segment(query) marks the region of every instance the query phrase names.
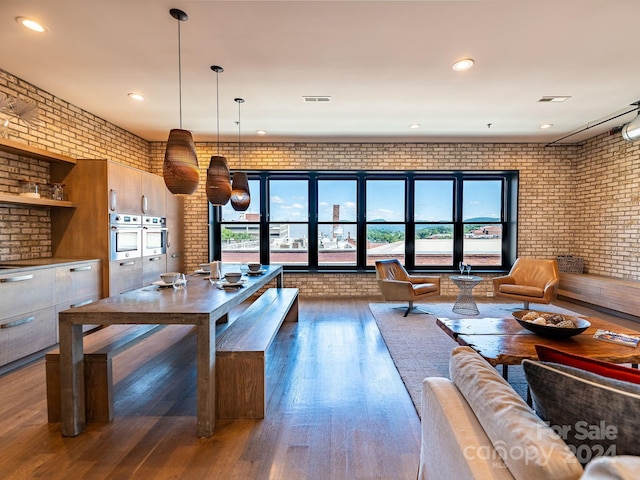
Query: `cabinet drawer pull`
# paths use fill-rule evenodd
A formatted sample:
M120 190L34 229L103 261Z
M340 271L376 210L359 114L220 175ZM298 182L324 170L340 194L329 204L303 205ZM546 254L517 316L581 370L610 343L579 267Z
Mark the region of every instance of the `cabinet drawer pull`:
M149 258L150 263L151 262L156 261L160 261L161 259L161 257L153 257Z
M129 261L125 262L122 262L118 265L123 266L128 266L135 265L135 262L133 261Z
M146 195L142 195L141 208L143 213L146 214L148 209L148 203Z
M109 207L111 211L115 211L117 207L117 193L114 189L110 189L109 194Z
M92 270L92 266L90 265L86 265L88 266L84 266L72 268L71 267L70 271L73 272L87 271Z
M70 307L70 308L74 308L79 307L93 303L93 300L89 299L90 300L83 301L75 304L71 304Z
M27 274L29 275L24 275L12 277L4 278L0 279L0 283L7 283L23 281L33 279L34 275L32 274Z
M26 317L21 319L6 323L2 324L0 324L0 328L9 328L17 326L33 321L37 317L33 316L29 316L31 317Z
M171 255L171 258L179 258L180 256L180 254L179 253L175 253Z

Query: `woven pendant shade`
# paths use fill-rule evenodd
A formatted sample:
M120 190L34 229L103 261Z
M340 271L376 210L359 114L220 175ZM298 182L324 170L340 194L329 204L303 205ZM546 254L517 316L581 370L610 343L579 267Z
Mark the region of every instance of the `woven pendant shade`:
M190 131L179 129L172 129L169 134L163 166L163 174L166 186L172 194L177 194L190 195L196 191L199 181L199 170L195 147L191 133Z
M181 45L180 24L189 18L184 11L172 8L169 12L172 17L177 20L178 32L178 63L179 95L180 129L170 129L163 165L163 175L166 186L172 194L183 195L190 195L194 193L199 183L199 170L195 147L191 132L182 128L182 85L181 62Z
M232 188L230 200L234 210L239 211L244 211L248 209L250 202L249 184L247 174L244 172L237 172L233 174Z
M227 163L226 158L221 156L212 156L210 162L209 168L207 169L206 194L209 202L215 206L219 206L224 205L228 202L231 195L231 189L230 174Z

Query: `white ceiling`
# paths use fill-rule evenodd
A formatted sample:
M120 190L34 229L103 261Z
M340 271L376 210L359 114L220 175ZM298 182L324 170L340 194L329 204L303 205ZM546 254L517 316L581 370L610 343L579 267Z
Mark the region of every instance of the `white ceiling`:
M209 66L223 66L219 80L220 140L237 140L238 96L246 100L242 107L242 141L418 141L550 142L633 108L630 104L640 99L640 65L635 50L640 9L640 0L463 0L375 1L49 0L0 0L0 68L148 140L166 140L170 128L179 128L178 22L168 14L171 7L186 11L190 19L181 23L183 128L192 130L196 141L216 140L216 76ZM562 143L574 143L632 120L635 112L568 138ZM37 35L16 24L16 16L30 16L48 25L48 33ZM473 70L454 73L452 63L466 56L476 60ZM304 104L302 96L331 96L331 104ZM564 103L539 103L540 97L565 94L572 97ZM138 104L127 97L127 92L143 92L147 100ZM254 134L258 128L269 132L265 137ZM552 129L540 130L542 123L553 123ZM411 123L421 123L420 129L408 129Z

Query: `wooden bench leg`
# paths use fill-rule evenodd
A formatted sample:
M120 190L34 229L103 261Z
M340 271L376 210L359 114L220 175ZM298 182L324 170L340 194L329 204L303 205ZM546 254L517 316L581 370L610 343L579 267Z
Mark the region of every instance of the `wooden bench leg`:
M112 362L110 358L99 359L86 355L84 365L85 387L85 413L87 422L102 423L107 423L113 420L113 383ZM46 375L47 407L48 423L57 423L61 422L60 411L60 369L59 356L47 356L45 365Z
M85 357L85 409L87 422L96 423L107 423L113 421L113 379L112 362L111 358L97 358L93 356Z
M51 357L47 355L45 363L46 379L47 407L48 423L58 423L61 421L60 404L60 369L59 356Z
M290 309L285 317L284 321L287 322L298 322L298 296L297 296L292 304Z
M218 355L216 359L216 417L225 419L250 418L263 419L265 415L265 406L266 388L265 379L266 371L264 353L243 354L242 352L233 352L228 354Z

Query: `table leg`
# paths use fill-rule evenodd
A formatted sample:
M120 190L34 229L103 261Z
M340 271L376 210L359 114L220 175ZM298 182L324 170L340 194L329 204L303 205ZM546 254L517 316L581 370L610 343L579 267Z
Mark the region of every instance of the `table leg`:
M205 321L200 322L197 326L197 437L209 437L213 435L215 427L215 412L216 408L215 393L215 362L216 358L215 345L215 318L212 316Z
M503 364L502 367L503 373L502 375L505 380L508 381L508 366L507 364Z
M277 288L283 288L283 273L281 272L276 278L276 284Z
M63 436L76 436L86 428L85 407L83 338L82 325L77 325L61 321L59 325L60 349L60 405L61 431Z

